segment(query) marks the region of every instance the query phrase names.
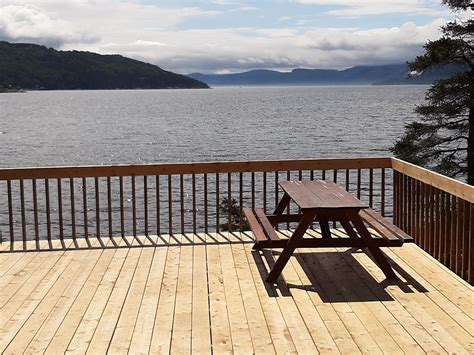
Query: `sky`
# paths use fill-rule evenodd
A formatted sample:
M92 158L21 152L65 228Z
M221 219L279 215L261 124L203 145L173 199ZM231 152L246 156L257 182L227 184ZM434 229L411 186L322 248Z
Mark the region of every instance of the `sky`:
M164 0L0 0L0 40L34 43L64 50L84 50L107 54L119 54L158 65L165 69L185 74L196 72L209 73L222 73L239 72L260 68L286 71L296 68L326 68L341 69L358 65L380 65L406 62L422 52L422 46L427 40L440 38L439 26L461 15L452 12L438 0L277 0L273 1L219 0L180 1Z

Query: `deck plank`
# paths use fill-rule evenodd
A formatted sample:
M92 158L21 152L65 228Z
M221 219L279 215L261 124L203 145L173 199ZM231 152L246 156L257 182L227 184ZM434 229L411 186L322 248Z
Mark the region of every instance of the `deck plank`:
M139 353L144 354L148 352L150 348L157 309L161 291L164 272L167 257L168 249L169 248L159 247L155 249L152 263L149 271L149 275L147 281L144 291L143 298L138 315L133 334L129 351L131 353ZM168 236L165 240L169 240Z
M208 277L207 268L206 245L199 245L200 240L198 236L194 236L194 242L196 243L193 248L193 276L192 299L192 323L191 346L193 353L200 354L206 354L210 353L212 349L211 340L211 333L209 309L208 291Z
M232 340L227 309L227 303L223 283L224 281L218 245L209 245L206 250L207 254L208 266L209 288L209 301L210 315L212 334L212 350L216 353L232 353Z
M180 246L171 246L168 251L160 293L158 305L155 317L151 343L150 348L150 353L169 353L171 344L171 339L174 313L176 296L176 291L178 280L178 268L180 260Z
M140 248L135 248L130 250L129 254L127 256L123 267L111 293L106 306L98 323L88 348L86 352L93 354L104 353L108 351L111 340L118 323L120 315L124 308L125 300L129 292L133 278L135 272L143 250Z
M264 354L274 354L275 350L271 339L270 334L254 283L247 261L243 244L236 243L231 245L236 273L242 296L243 305L245 309L246 316L248 323L252 341L255 353Z
M84 284L73 305L71 306L53 338L46 349L45 353L52 354L64 353L67 349L70 342L74 335L76 329L80 323L89 305L115 254L117 250L104 250L98 262L87 280Z
M274 287L264 282L261 273L266 276L263 263L259 261L259 258L254 259L253 255L257 254L259 252L252 249L252 245L246 245L244 246L247 256L247 261L255 284L257 293L274 346L277 353L296 353L296 348L293 342L290 332L276 300L276 292L274 291Z
M282 249L255 251L247 233L225 233L198 235L150 236L159 243L155 245L146 237L127 238L136 247L129 248L122 238L116 238L116 247L108 237L102 240L110 248L90 249L84 241L78 240L79 250L69 239L65 240L66 251L56 239L51 242L56 251L17 252L0 254L0 349L2 353L141 353L257 353L261 354L314 353L336 354L375 353L453 353L466 354L474 352L472 308L473 288L414 245L406 245L400 248L383 248L400 280L388 281L370 257L364 252L347 248L297 249L275 285L263 281ZM101 246L96 238L90 238L92 247ZM42 247L49 248L47 241L41 241ZM12 249L22 249L21 242Z
M119 318L109 346L108 351L115 354L120 353L127 353L129 350L135 327L138 315L142 302L147 281L154 253L154 248L144 248L141 253L131 284L124 303L122 311Z
M66 352L69 353L82 354L86 352L99 322L103 312L107 305L110 296L124 264L129 251L128 249L119 249L114 255L113 259L109 265L103 278L97 288L91 301L87 309L75 331L74 335L69 344Z
M30 342L34 337L38 329L40 329L44 321L45 321L60 297L81 269L84 261L89 257L90 250L85 253L75 252L70 255L71 261L62 271L46 295L41 300L32 313L16 334L15 337L5 350L5 353L9 353L16 354L24 352L27 348ZM21 308L18 312L22 312ZM13 320L15 316L10 319Z
M178 276L174 314L170 349L171 353L182 354L186 354L191 353L192 316L192 306L193 296L192 292L193 286L193 245L186 245L181 248L180 262L178 268ZM182 243L186 242L185 238L181 235L181 241Z

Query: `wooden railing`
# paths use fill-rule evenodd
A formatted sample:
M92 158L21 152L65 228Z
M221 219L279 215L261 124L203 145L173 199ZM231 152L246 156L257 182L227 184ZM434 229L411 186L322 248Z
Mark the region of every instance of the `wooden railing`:
M393 215L394 223L414 238L416 244L457 274L472 284L474 279L474 187L392 157L392 166L394 173L394 208Z
M223 230L243 230L245 226L242 217L242 208L247 207L262 207L266 210L271 210L282 195L277 181L291 179L331 179L384 213L391 210L391 179L386 170L391 164L390 158L367 158L363 159L336 159L281 161L229 162L148 165L9 169L0 170L0 231L3 241L21 241L20 245L12 243L10 247L27 248L27 241L54 240L98 238L103 245L103 237L119 236L124 237L128 236L219 232Z
M82 238L90 248L92 239L99 241L101 247L116 246L116 237L122 238L125 245L131 245L130 237L139 245L154 245L154 239L149 236L197 233L216 233L227 230L246 230L242 212L243 207L262 207L268 212L274 208L282 193L277 181L291 179L326 179L336 182L388 218L393 217L394 223L414 237L418 245L466 280L473 283L473 210L474 196L473 187L393 158L362 158L276 161L226 162L174 164L6 169L0 170L0 241L8 243L8 250L38 248L41 240L49 241L49 248L54 248L51 241L59 240L64 247L64 241L72 240L77 247L76 241ZM288 230L294 226L287 224Z

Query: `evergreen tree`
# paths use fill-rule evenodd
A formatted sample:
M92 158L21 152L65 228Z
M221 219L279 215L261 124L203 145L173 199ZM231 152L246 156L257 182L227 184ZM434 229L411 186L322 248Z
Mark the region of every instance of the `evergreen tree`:
M412 72L420 73L438 66L451 65L457 65L461 69L458 73L446 79L436 81L426 93L426 104L417 107L416 111L420 116L420 120L408 124L403 137L397 142L392 150L396 156L412 163L430 168L440 173L456 178L467 178L467 183L474 186L474 76L473 72L474 60L474 21L472 17L467 16L474 8L474 4L469 0L443 0L447 5L461 17L467 17L467 20L458 19L448 23L442 27L442 37L435 41L429 41L424 45L425 53L415 58L413 62L408 63Z

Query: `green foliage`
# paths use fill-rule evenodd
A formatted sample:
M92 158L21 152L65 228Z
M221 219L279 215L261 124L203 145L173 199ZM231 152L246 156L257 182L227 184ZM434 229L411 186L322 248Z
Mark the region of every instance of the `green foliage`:
M150 89L173 88L207 88L206 84L185 76L166 71L156 66L116 55L101 55L89 52L71 51L58 51L54 49L32 44L13 44L0 41L0 88L42 89L46 90L83 89Z
M226 218L230 209L230 231L238 231L240 228L240 207L236 199L232 198L230 202L230 207L227 197L223 197L220 204L220 209L223 214ZM226 222L220 226L221 230L225 231L229 231L229 226ZM243 222L243 230L249 230L250 228L246 219Z
M446 79L436 81L428 90L425 97L426 103L417 107L416 111L420 116L419 120L408 124L403 137L397 142L392 150L397 157L419 165L424 166L451 177L466 177L469 184L474 185L474 53L474 19L451 22L442 27L443 35L440 39L428 42L424 47L425 53L417 57L409 64L411 71L422 72L440 66L455 64L460 65L463 70ZM463 11L473 6L470 1L457 0L451 1L443 1L455 11Z

